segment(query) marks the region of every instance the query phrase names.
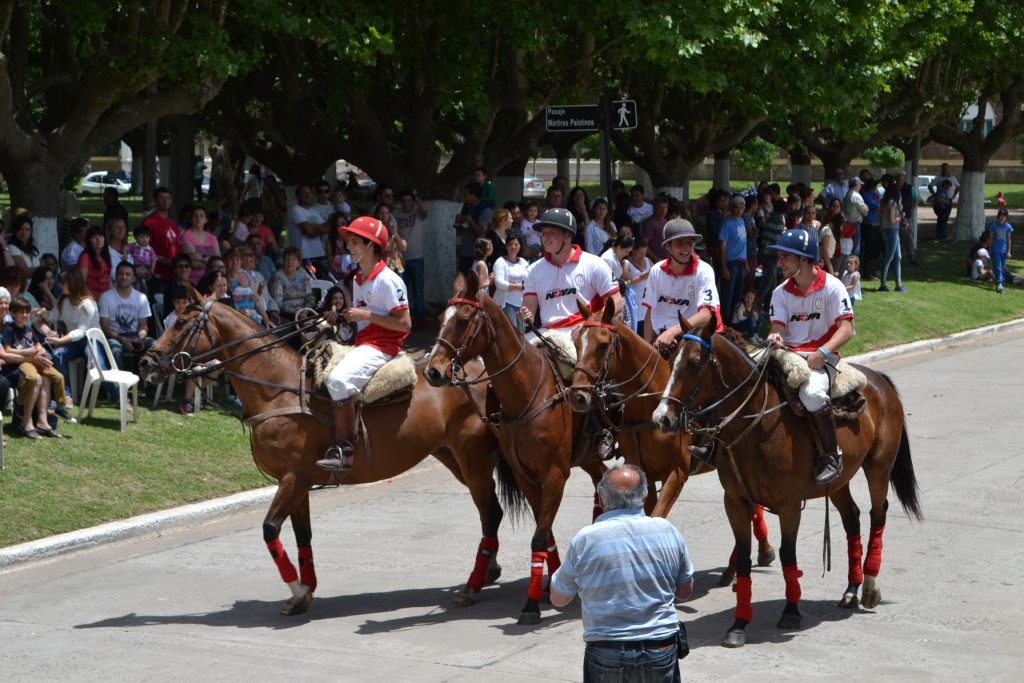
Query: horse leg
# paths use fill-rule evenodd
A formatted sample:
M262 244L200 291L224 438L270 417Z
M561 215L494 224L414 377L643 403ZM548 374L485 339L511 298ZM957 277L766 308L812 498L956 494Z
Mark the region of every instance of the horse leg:
M838 605L839 607L851 609L856 607L858 602L858 592L863 581L863 574L861 566L862 552L859 515L860 511L853 499L848 485L831 493L829 498L841 516L847 538L848 554L848 585Z
M299 501L291 516L292 525L297 544L300 583L308 588L311 595L317 587L317 581L311 544L312 533L310 519L310 507L308 491Z
M522 625L532 625L541 621L539 604L544 596L544 565L550 561L548 549L553 543L551 532L554 519L560 505L566 479L566 475L556 467L549 471L541 489L541 497L536 529L531 542L531 569L527 600L522 610L518 623ZM559 561L556 548L554 558L555 563ZM556 569L548 565L552 572Z
M285 519L289 516L297 504L295 476L291 473L280 479L279 486L263 524L263 536L271 556L275 563L282 579L290 588L293 596L281 607L280 614L288 616L306 613L312 604L312 591L300 582L295 568L283 547L280 540L280 531ZM308 498L308 493L304 492L304 497Z
M683 488L689 477L688 469L677 467L670 472L663 482L661 492L657 497L657 501L652 510L647 510L650 516L666 518L677 500Z
M861 606L871 610L881 602L881 592L877 585L877 578L880 570L882 557L882 539L885 527L888 505L886 498L887 482L882 478L880 485L870 472L868 474L872 505L870 512L871 526L867 550L863 567L864 580Z
M597 487L608 468L601 461L590 461L579 466L591 477L594 488L594 501L592 513L592 521L595 521L604 511L597 491Z
M751 542L750 509L748 503L731 495L727 492L725 496L725 508L735 539L734 559L737 577L733 590L736 594L735 620L721 642L722 646L730 648L742 647L746 641L745 627L752 621L751 596L752 592L751 575Z
M799 569L797 563L796 544L801 515L800 505L792 505L778 511L782 541L780 548L780 553L785 584L786 605L778 623L779 628L790 630L796 629L800 627L802 619L799 609L799 602L801 595L799 580L803 574Z
M754 510L751 522L754 536L758 542L758 558L757 563L759 567L769 567L776 558L776 551L770 543L768 539L768 529L764 515L764 507L761 505L757 505Z

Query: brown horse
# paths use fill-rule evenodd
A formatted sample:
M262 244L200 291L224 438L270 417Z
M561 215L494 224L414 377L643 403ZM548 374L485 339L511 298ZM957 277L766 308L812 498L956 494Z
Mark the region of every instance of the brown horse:
M674 359L670 381L653 416L663 430L675 429L678 417L683 423L716 412L725 417L710 433L720 441L718 471L725 493L725 508L737 542L736 618L721 644L727 647L740 647L746 642L745 628L752 618L749 516L754 504L762 504L779 515L782 538L780 552L786 586L786 604L778 626L787 629L799 628L800 571L797 564L796 543L804 500L827 496L839 511L847 537L849 565L848 585L838 606L856 608L858 591L863 583L862 605L870 609L878 605L881 596L877 583L888 504L887 491L890 483L908 516L922 519L902 402L891 380L883 374L861 367L869 382L861 391L866 403L858 418L838 420L838 440L844 454L841 476L826 486L815 485L813 476L814 442L807 420L783 404L786 400L745 351L709 328L693 333L685 321L680 321L686 335ZM859 469L865 473L871 498L869 542L863 568L859 513L848 484Z
M574 426L573 412L567 404L559 371L545 353L533 346L516 330L496 303L479 288L476 276L470 273L464 294L451 300L437 340L428 357L425 375L433 386L477 386L489 380L499 405L496 430L499 434L502 454L514 473L515 480L533 511L536 524L531 543L531 573L526 602L519 619L520 624L539 624L545 563L550 577L561 563L551 530L573 462ZM488 377L477 377L462 369L469 359L482 357ZM596 485L605 469L597 459L582 464Z
M691 459L687 447L690 443L690 435L682 430L667 432L659 430L650 418L668 382L671 367L654 346L645 341L608 308L592 315L580 308L587 319L573 335L578 356L569 401L573 409L583 413L595 408L604 416L602 421L618 430L619 447L626 462L640 466L648 475L650 486L646 509L653 516L667 517L691 473ZM752 520L754 533L759 543L758 566L769 566L775 559L775 551L767 540L768 533L761 506L757 506ZM722 578L722 585L730 585L735 570L734 557ZM663 482L660 496L654 484L655 480ZM701 472L711 471L706 466Z
M281 576L293 593L281 610L282 615L301 614L309 609L317 582L312 555L309 492L313 486L362 484L394 477L434 454L469 490L479 512L483 532L473 572L454 605L472 604L471 596L501 573L496 561L498 530L503 514L496 495L493 475L497 442L478 417L464 394L437 390L420 378L409 397L391 403L366 406L362 413L367 438L359 440L353 469L339 473L328 473L314 464L332 442L333 432L327 399L310 396L301 356L238 311L219 303L195 306L164 333L140 362L140 373L152 382L191 368L194 375L204 372L198 361L228 377L244 409L251 432L252 453L258 467L280 485L263 524L264 539ZM288 557L279 538L282 525L290 516L298 548L298 573Z

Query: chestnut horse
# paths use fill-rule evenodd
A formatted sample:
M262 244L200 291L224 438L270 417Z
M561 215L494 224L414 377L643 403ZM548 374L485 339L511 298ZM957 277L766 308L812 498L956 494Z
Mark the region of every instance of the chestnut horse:
M604 416L603 420L618 433L619 448L626 462L640 466L648 475L650 487L646 509L652 516L667 517L691 474L690 435L684 431L661 432L650 418L668 382L670 367L655 347L649 344L607 308L591 315L581 307L581 313L587 319L573 335L577 353L570 404L579 413L596 408ZM769 566L777 555L768 541L768 532L761 505L756 507L752 520L754 533L759 543L758 566ZM735 554L722 577L721 586L730 585L735 571ZM655 480L663 482L660 495L654 485ZM707 466L700 473L711 471Z
M204 371L198 360L227 376L243 407L251 433L251 449L258 468L278 482L278 489L263 524L263 537L282 578L293 594L280 610L284 616L307 612L317 583L312 554L309 491L314 486L360 484L391 478L413 467L432 454L468 487L478 510L483 531L474 568L465 588L455 598L454 605L472 604L471 596L501 573L496 561L498 530L503 515L493 479L497 441L480 420L465 394L434 389L420 378L410 395L394 402L366 406L362 412L366 438L359 438L353 469L333 474L314 466L334 438L327 398L310 396L301 356L240 312L219 303L192 306L190 312L165 331L140 362L140 373L150 381L158 381L176 371L200 376ZM278 538L283 524L290 516L298 548L298 573Z
M476 274L470 273L463 296L450 299L438 338L428 357L425 375L433 386L476 386L488 380L499 405L495 431L499 434L502 454L514 473L516 483L532 509L536 524L531 543L531 572L526 602L519 618L519 624L537 624L540 620L539 604L544 594L543 580L545 563L550 577L561 564L551 530L573 462L574 426L573 412L564 399L563 383L557 368L544 352L530 344L512 325L499 306L479 286ZM480 356L489 377L476 377L462 368L469 360ZM596 485L605 469L598 459L581 463ZM486 411L482 402L479 407L482 416Z
M779 515L782 538L780 553L786 586L786 604L778 626L789 630L800 626L800 590L796 546L803 502L827 495L840 514L847 537L848 557L848 585L838 606L853 609L857 604L857 594L863 582L862 606L877 607L881 597L877 582L882 556L882 540L888 506L887 491L891 485L908 516L922 519L902 402L891 380L881 373L859 366L869 382L861 391L866 403L861 414L853 419L837 416L838 438L843 454L843 473L827 486L815 485L813 473L815 444L807 420L785 405L786 399L744 350L710 328L692 331L683 319L684 340L674 358L670 379L653 417L665 431L716 411L726 417L709 432L720 441L717 472L725 492L725 509L737 541L736 619L721 643L725 647L739 647L746 643L745 628L752 620L749 518L754 504L762 504ZM863 564L859 513L848 484L859 469L864 471L870 495L870 536Z

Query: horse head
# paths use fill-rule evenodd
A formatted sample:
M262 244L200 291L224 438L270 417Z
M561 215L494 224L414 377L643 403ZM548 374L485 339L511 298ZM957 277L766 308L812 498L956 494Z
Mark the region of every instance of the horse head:
M719 391L723 385L714 386L715 382L706 380L710 377L709 368L717 363L713 349L714 332L715 326L712 322L700 328L693 328L680 312L679 323L683 333L682 339L671 361L672 367L670 377L652 418L662 432L669 432L686 427L685 423L695 407ZM722 379L720 370L717 378Z
M577 359L572 379L573 388L570 394L570 405L575 412L585 413L590 409L595 391L600 391L616 359L619 339L615 324L614 306L607 306L593 314L578 300L579 311L586 321L572 335L576 347Z
M493 326L488 322L483 301L487 294L480 290L478 277L472 270L467 277L457 280L456 288L443 315L439 334L428 356L424 372L425 377L432 386L438 387L448 385L459 379L465 365L472 359L481 355L494 337ZM464 290L458 286L463 280L465 284Z

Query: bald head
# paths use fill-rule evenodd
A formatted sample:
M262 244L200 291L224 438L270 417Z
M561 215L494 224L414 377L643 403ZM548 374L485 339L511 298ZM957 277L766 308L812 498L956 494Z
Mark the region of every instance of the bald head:
M647 480L643 470L636 466L627 464L607 471L598 486L598 491L605 510L624 509L630 509L635 510L642 509L647 493Z

